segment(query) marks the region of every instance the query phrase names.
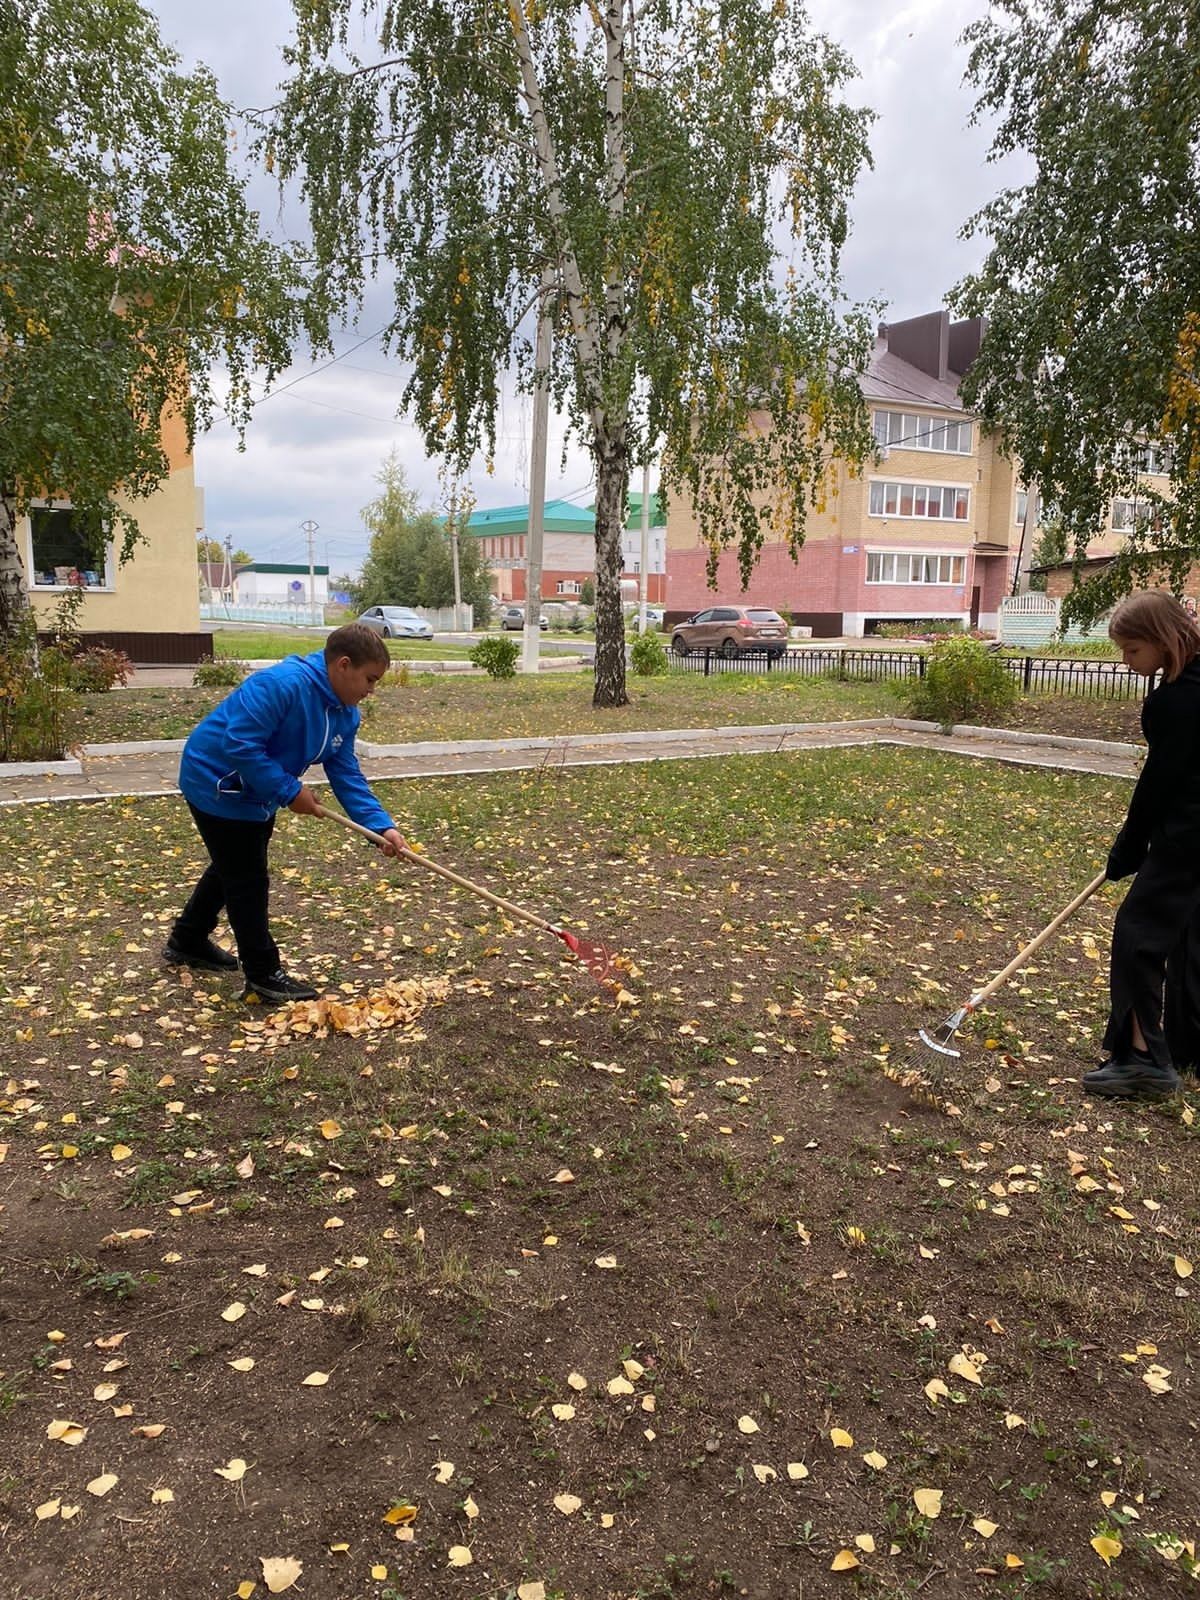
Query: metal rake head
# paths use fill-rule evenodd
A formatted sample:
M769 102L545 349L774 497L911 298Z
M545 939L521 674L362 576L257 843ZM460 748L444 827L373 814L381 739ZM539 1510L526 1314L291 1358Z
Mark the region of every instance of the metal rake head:
M611 981L617 969L617 957L602 943L590 941L567 930L557 929L557 934L571 952L601 985Z

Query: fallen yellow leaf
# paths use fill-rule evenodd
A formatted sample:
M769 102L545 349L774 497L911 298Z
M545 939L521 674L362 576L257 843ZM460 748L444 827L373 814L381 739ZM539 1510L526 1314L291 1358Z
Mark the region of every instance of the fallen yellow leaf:
M222 1319L230 1323L240 1320L246 1313L246 1305L239 1301L234 1301L221 1312Z
M320 1371L313 1371L301 1381L301 1386L321 1387L326 1385L329 1381L330 1374Z
M918 1488L913 1491L913 1500L919 1513L931 1520L941 1515L943 1491L939 1489Z
M856 1555L849 1548L843 1548L837 1552L830 1565L830 1571L849 1571L859 1567L860 1563Z
M847 1431L839 1427L831 1428L829 1438L835 1448L852 1448L854 1441L852 1435Z
M997 1530L998 1525L992 1521L982 1516L973 1520L972 1527L984 1540L992 1537Z
M97 1497L104 1497L115 1486L119 1480L115 1474L105 1473L87 1483L86 1488L87 1492Z
M554 1497L553 1503L556 1509L566 1516L574 1515L582 1506L582 1500L577 1496L567 1493L561 1493Z
M225 1467L220 1467L213 1469L215 1474L231 1482L238 1482L242 1480L248 1468L245 1460L241 1458L232 1458Z
M1098 1534L1089 1541L1092 1547L1107 1567L1113 1560L1121 1555L1123 1548L1121 1541L1117 1538L1102 1534Z
M272 1594L284 1592L295 1584L302 1571L302 1562L292 1556L284 1558L260 1558L264 1581Z

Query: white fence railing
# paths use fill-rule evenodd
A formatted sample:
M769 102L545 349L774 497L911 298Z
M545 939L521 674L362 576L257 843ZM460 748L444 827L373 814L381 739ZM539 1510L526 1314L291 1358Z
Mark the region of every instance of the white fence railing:
M271 623L288 626L324 626L324 607L320 604L310 607L307 602L295 603L284 601L256 601L250 605L217 600L200 601L200 616L202 620Z
M201 620L238 622L273 623L280 626L326 627L324 604L310 607L307 602L276 601L262 600L247 604L212 599L200 602ZM452 605L438 608L426 607L413 608L439 633L470 631L473 626L473 611L468 603L456 608ZM345 613L344 620L351 620L355 614L352 609Z
M1005 644L1035 648L1056 639L1076 643L1106 638L1106 619L1098 620L1090 629L1085 630L1072 623L1063 628L1061 624L1061 601L1041 593L1032 592L1004 598L1000 604L996 637Z

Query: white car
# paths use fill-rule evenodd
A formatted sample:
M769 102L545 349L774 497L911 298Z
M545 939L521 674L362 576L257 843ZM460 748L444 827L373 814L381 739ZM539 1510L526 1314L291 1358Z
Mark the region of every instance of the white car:
M431 625L412 608L403 606L375 606L368 609L356 619L360 623L371 628L386 638L406 638L432 640L434 633Z

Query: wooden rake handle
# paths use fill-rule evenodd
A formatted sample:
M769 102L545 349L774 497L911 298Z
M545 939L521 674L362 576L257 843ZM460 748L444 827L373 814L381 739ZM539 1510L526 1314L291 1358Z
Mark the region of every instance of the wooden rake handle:
M1025 946L1011 960L1001 971L971 997L967 1009L973 1011L993 994L1055 934L1061 926L1099 890L1107 880L1106 873L1101 872Z
M399 856L453 883L493 905L515 919L524 921L561 938L561 930L544 918L522 906L504 898L462 876L444 865L405 846L398 851ZM386 846L389 842L382 835L341 813L319 806L316 813L319 817L334 821L356 832L379 846Z

